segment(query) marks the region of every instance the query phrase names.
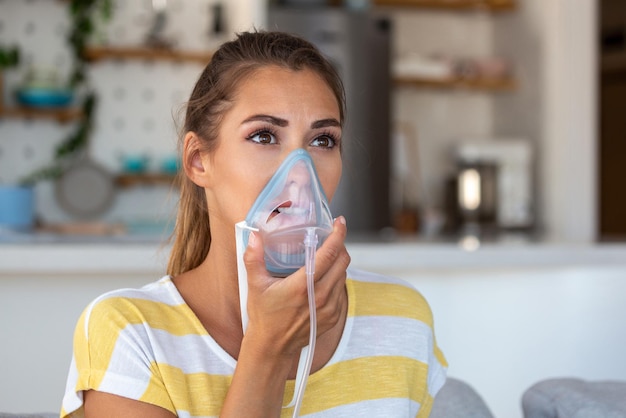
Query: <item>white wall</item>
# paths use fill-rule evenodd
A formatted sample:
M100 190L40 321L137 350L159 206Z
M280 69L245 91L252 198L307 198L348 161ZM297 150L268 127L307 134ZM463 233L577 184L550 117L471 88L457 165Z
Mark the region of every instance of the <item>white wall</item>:
M541 209L545 216L545 224L550 234L559 238L572 241L589 242L596 239L598 230L597 199L597 85L597 2L593 0L555 0L547 2L540 1L546 17L542 22L546 35L546 45L544 58L546 65L543 85L546 103L541 168L540 172L543 185L541 191L543 196Z
M0 412L59 412L71 359L73 331L80 314L90 301L104 292L119 288L138 287L157 279L163 274L169 252L157 245L134 245L129 243L64 245L58 242L49 244L43 242L38 245L0 245Z
M535 181L539 227L551 238L575 242L593 242L597 235L597 101L597 2L592 0L524 0L515 11L494 21L495 51L513 57L520 86L516 94L500 96L495 102L493 119L496 133L511 136L522 135L532 140L536 149Z
M487 403L495 417L508 418L522 418L521 397L524 391L540 380L555 377L571 377L595 380L626 380L626 363L622 360L626 347L626 267L616 268L591 267L573 268L566 265L561 267L514 269L487 269L472 271L459 271L444 275L411 273L405 275L428 299L434 312L437 337L450 365L449 375L463 379L474 387Z
M156 275L121 274L117 275L94 274L86 275L69 273L60 275L20 275L0 279L0 334L2 338L0 353L0 412L59 412L71 359L73 328L81 312L92 299L108 290L127 287L137 287L155 280Z

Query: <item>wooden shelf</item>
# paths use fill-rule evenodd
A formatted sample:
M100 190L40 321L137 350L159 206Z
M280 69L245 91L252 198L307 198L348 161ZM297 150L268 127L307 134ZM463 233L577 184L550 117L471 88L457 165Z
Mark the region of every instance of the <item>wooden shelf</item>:
M83 115L82 110L78 108L38 108L22 106L13 106L11 107L0 107L0 117L30 119L50 119L55 120L60 123L67 123L73 120L80 119Z
M139 59L150 60L194 62L206 65L210 60L212 53L205 51L186 51L163 49L153 49L145 47L88 47L83 52L86 59L90 61L97 61L109 59Z
M377 6L405 7L431 9L452 10L472 10L472 9L493 11L495 12L512 10L516 8L516 0L374 0L373 4Z
M122 174L117 176L115 180L116 185L124 188L145 185L171 185L175 184L176 174L150 173L138 173L136 174Z
M34 119L53 119L60 123L66 123L80 118L84 115L80 108L72 107L32 107L17 105L6 107L0 100L0 118L11 118ZM0 99L1 101L4 95L3 90L3 74L0 70Z
M456 89L482 90L487 91L512 91L516 89L517 85L514 79L510 78L494 79L464 79L460 78L436 80L437 79L425 79L414 77L394 77L394 84L398 86L402 86L423 88Z

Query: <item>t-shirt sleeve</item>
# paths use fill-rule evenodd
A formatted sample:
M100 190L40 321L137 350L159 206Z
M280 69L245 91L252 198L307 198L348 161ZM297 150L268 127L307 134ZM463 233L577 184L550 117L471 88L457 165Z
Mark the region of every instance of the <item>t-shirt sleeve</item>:
M154 404L175 412L173 405L156 369L154 349L150 343L151 339L149 327L145 326L145 319L130 299L117 297L108 297L94 302L86 308L78 320L75 330L73 344L73 355L62 405L61 417L79 417L83 415L83 391L95 390Z
M428 390L424 392L424 398L422 399L420 411L417 416L419 418L429 416L435 397L446 381L448 364L446 359L436 340L435 333L434 320L431 308L426 299L416 290L417 303L418 309L423 312L419 315L422 316L423 320L430 328L428 362L428 369L426 386Z

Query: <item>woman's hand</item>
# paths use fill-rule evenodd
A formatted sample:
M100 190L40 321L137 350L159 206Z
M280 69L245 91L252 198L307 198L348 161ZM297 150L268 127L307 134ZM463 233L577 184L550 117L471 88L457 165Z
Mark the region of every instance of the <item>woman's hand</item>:
M244 341L250 332L255 341L258 350L262 350L267 356L277 356L281 358L290 359L299 354L302 348L309 343L309 310L305 267L285 278L275 278L268 273L265 267L262 237L258 234L251 235L244 259L248 274L248 307L249 322ZM339 217L334 222L333 231L317 251L315 261L315 295L317 311L317 333L318 337L337 325L342 316L342 312L346 305L345 286L346 270L350 262L350 258L345 247L346 227L344 217Z
M286 380L303 347L308 344L309 332L309 314L306 276L304 268L285 278L280 279L270 276L265 267L263 244L259 235L251 235L244 258L248 276L248 307L249 320L247 329L243 339L234 375L220 417L280 417ZM316 253L315 270L315 288L318 338L338 325L348 307L345 289L346 270L351 260L345 248L346 227L344 217L339 217L334 223L333 231ZM321 357L329 358L338 343L341 333L335 328L334 338L327 338L328 343L316 345L316 354L326 351Z

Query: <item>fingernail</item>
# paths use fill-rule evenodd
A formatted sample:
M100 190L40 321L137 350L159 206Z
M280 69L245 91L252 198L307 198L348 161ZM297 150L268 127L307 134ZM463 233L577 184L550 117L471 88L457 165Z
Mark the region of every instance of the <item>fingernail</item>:
M256 245L257 237L255 232L251 230L248 241L248 246L252 247Z
M344 216L340 216L337 218L341 224L346 225L346 220Z

